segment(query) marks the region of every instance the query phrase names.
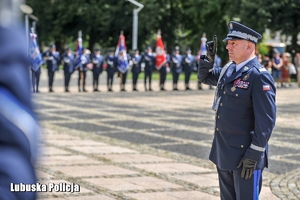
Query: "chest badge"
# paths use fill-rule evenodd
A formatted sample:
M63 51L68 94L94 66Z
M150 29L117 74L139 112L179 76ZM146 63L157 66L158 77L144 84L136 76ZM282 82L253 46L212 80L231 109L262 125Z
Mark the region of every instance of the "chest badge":
M248 74L246 74L243 78L244 81L249 79L250 75Z
M242 80L239 78L235 80L233 86L232 85L231 90L233 92L237 89L235 88L247 89L249 85L249 82Z

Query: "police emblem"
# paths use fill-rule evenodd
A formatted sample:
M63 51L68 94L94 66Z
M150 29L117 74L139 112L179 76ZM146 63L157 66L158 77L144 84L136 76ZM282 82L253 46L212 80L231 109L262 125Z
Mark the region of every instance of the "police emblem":
M230 30L234 29L233 28L233 24L231 22L229 25Z
M244 81L248 79L250 76L249 74L246 74L243 78Z

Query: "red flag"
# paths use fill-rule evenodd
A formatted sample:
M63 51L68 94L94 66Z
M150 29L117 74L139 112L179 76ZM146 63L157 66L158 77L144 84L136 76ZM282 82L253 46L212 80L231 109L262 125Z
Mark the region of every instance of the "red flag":
M161 37L159 33L158 36L156 48L156 69L159 70L166 62L166 54L164 49L164 45Z

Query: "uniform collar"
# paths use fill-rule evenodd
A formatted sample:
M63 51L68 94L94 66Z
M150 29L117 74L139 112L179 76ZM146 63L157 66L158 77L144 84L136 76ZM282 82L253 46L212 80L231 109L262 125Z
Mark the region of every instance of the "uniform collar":
M236 71L240 70L243 66L253 59L256 58L254 57L256 56L252 57L241 63L237 65L236 66Z

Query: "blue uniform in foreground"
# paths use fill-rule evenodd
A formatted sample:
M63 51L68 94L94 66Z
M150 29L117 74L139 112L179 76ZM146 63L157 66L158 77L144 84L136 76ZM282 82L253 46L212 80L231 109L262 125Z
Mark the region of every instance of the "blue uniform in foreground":
M0 27L0 66L1 70L0 77L0 199L35 199L37 195L33 192L11 192L10 187L11 183L20 184L36 184L36 178L34 166L37 155L37 139L39 126L32 110L31 99L31 93L28 67L29 65L25 43L24 30L9 25L9 28Z

